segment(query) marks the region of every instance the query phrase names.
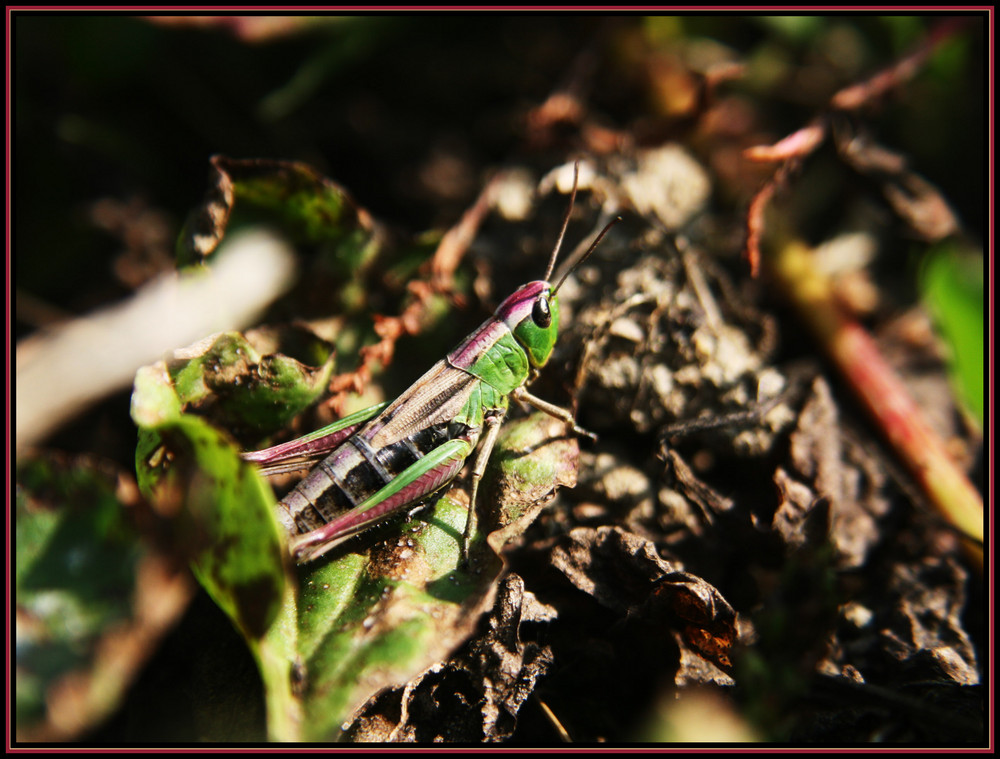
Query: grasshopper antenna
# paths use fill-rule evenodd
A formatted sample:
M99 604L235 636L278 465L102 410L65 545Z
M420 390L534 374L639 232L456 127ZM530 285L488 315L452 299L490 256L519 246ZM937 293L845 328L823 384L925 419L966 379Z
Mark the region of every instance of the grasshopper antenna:
M553 251L543 280L547 282L552 273L566 232L573 208L577 191L579 172L579 158L574 165L574 175L572 191L568 207L563 222L561 230Z
M570 274L583 264L596 249L609 230L616 224L622 220L622 216L617 216L606 225L599 234L583 256L578 259L563 275L551 292L554 296L558 290Z

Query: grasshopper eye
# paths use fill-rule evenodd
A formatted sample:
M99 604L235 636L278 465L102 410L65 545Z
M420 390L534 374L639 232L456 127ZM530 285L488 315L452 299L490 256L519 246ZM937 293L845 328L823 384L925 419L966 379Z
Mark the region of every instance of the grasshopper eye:
M531 315L533 322L540 328L545 329L549 327L551 323L551 312L549 306L548 299L544 296L537 298L533 306Z

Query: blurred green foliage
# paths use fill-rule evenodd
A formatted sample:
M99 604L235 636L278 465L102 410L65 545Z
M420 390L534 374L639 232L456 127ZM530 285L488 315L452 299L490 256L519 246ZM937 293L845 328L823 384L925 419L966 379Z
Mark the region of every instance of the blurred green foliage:
M957 396L981 428L984 422L985 342L984 291L984 269L982 252L950 241L936 247L927 254L920 275L922 298L930 310L949 349L948 357L951 377Z

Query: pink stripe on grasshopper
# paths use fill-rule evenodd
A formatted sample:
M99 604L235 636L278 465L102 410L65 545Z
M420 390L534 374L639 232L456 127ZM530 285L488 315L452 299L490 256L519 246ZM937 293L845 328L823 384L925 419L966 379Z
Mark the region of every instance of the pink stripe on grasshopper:
M475 331L448 356L448 362L457 369L469 369L499 340L502 335L510 331L504 322L496 319L490 319Z
M525 319L530 317L535 303L541 294L551 288L547 281L533 281L522 286L502 302L495 312L496 317L507 324L508 328L512 330Z

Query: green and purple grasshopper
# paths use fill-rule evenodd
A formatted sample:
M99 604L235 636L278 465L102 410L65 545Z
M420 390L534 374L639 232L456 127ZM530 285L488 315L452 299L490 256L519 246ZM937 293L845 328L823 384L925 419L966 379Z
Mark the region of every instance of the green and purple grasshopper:
M469 512L461 552L466 560L476 521L476 499L478 487L512 397L571 425L575 433L594 437L576 425L572 413L529 394L525 388L549 359L559 331L558 290L573 268L553 287L549 282L566 231L576 195L576 172L569 206L543 280L524 284L498 306L494 315L394 401L365 409L297 440L243 455L246 460L260 464L265 475L301 470L317 459L323 458L279 504L279 519L290 535L297 535L290 545L297 562L310 561L361 532L397 514L413 509L444 489L456 477L483 438L472 468ZM576 267L595 249L617 218L603 229Z

